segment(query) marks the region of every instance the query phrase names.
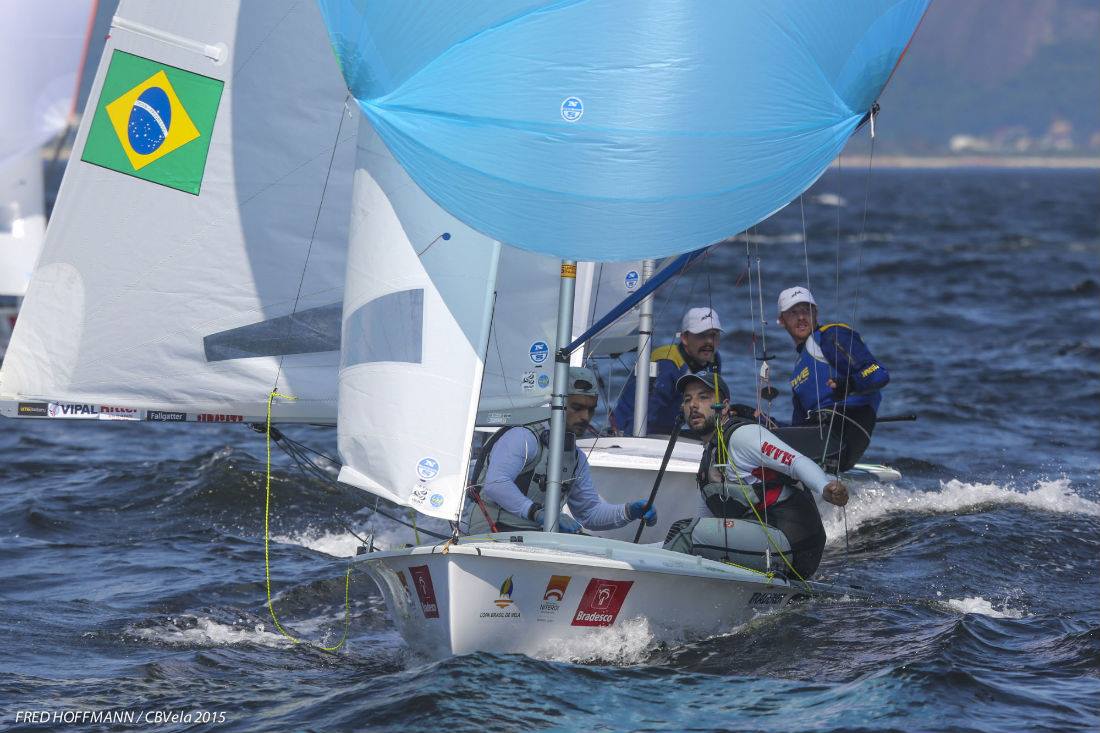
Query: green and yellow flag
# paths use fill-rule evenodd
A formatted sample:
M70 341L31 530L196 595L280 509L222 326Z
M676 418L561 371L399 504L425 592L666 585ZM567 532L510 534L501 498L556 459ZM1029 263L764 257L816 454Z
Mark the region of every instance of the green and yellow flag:
M224 84L221 80L203 76L124 52L115 50L104 81L81 159L87 162L155 183L197 195L201 187L212 131Z

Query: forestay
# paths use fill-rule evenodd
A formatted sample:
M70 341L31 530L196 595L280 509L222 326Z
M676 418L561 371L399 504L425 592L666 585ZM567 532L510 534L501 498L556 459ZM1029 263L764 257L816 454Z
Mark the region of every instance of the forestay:
M621 260L687 252L732 236L770 215L806 189L835 157L871 107L895 67L928 4L927 0L870 0L838 6L828 1L664 2L640 8L631 0L450 2L446 12L425 12L420 4L320 0L347 83L368 118L413 179L433 200L481 232L508 244L573 260Z
M200 0L183 12L173 3L123 2L116 14L42 252L0 379L6 414L224 421L263 420L272 388L298 399L275 403L274 419L335 423L336 378L357 112L344 109L347 95L316 5L286 0L244 3Z

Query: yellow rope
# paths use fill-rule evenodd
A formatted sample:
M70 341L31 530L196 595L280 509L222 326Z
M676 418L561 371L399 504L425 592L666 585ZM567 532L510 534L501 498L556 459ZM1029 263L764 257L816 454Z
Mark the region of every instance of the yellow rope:
M753 512L755 516L770 544L781 558L785 564L804 586L806 590L811 590L811 588L806 580L797 572L781 549L775 542L763 519L759 513L749 494L748 487L741 478L740 475L734 472L746 501Z
M271 470L271 414L273 400L277 397L294 401L297 398L278 393L273 390L268 397L266 421L266 462L264 536L265 575L267 602L270 614L276 628L282 635L296 644L305 643L324 651L331 652L338 650L344 643L347 637L350 623L350 583L351 565L350 561L345 577L345 595L344 599L345 613L343 633L339 641L334 646L322 646L309 641L300 639L287 632L281 624L276 614L273 604L271 586L270 557L269 549L270 539Z

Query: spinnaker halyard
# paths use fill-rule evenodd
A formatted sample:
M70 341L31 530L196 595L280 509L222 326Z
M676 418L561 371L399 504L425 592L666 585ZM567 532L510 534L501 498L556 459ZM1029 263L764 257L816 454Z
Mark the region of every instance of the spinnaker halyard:
M408 5L385 6L322 0L321 7L345 79L362 112L355 198L349 259L373 265L355 268L358 295L344 302L344 343L362 333L365 353L343 354L340 377L342 479L435 517L457 522L464 497L470 439L478 413L496 288L510 246L562 258L556 343L501 343L543 369L534 379L552 377L552 406L563 405L565 346L573 320L573 261L651 258L696 250L742 231L787 204L816 180L868 113L902 55L928 3L922 0L869 2L839 12L827 3L666 4L643 16L628 3L469 2L450 8L446 21ZM609 540L530 533L455 539L442 545L371 554L363 561L383 590L398 626L412 645L430 652L530 651L639 618L674 633L711 633L747 620L763 605L783 606L799 589L781 575ZM553 410L549 455L560 454L564 437L560 410ZM492 424L515 424L525 417L498 409ZM545 529L554 529L556 503L548 498ZM679 607L669 596L692 599L691 608ZM546 318L552 310L543 304L531 317ZM400 315L400 332L388 325Z

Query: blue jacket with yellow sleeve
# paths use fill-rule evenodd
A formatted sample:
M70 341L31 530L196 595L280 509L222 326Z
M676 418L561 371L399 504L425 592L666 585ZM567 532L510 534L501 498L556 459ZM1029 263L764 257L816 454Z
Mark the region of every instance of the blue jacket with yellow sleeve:
M670 435L681 409L682 397L676 387L677 380L684 374L695 371L689 363L680 343L671 343L655 348L651 353L651 362L656 365L656 374L651 381L647 414L647 433L651 435ZM625 435L632 435L635 407L635 377L632 372L625 385L611 416L613 427ZM717 370L721 372L721 359L716 351L715 362Z
M799 357L795 364L790 381L793 404L792 425L797 426L813 422L810 413L819 410L825 410L836 405L853 406L869 405L876 412L881 401L881 389L886 386L890 378L887 369L876 360L855 330L843 323L830 323L818 327L807 341L798 347ZM830 388L827 383L830 378L837 383L837 389Z

